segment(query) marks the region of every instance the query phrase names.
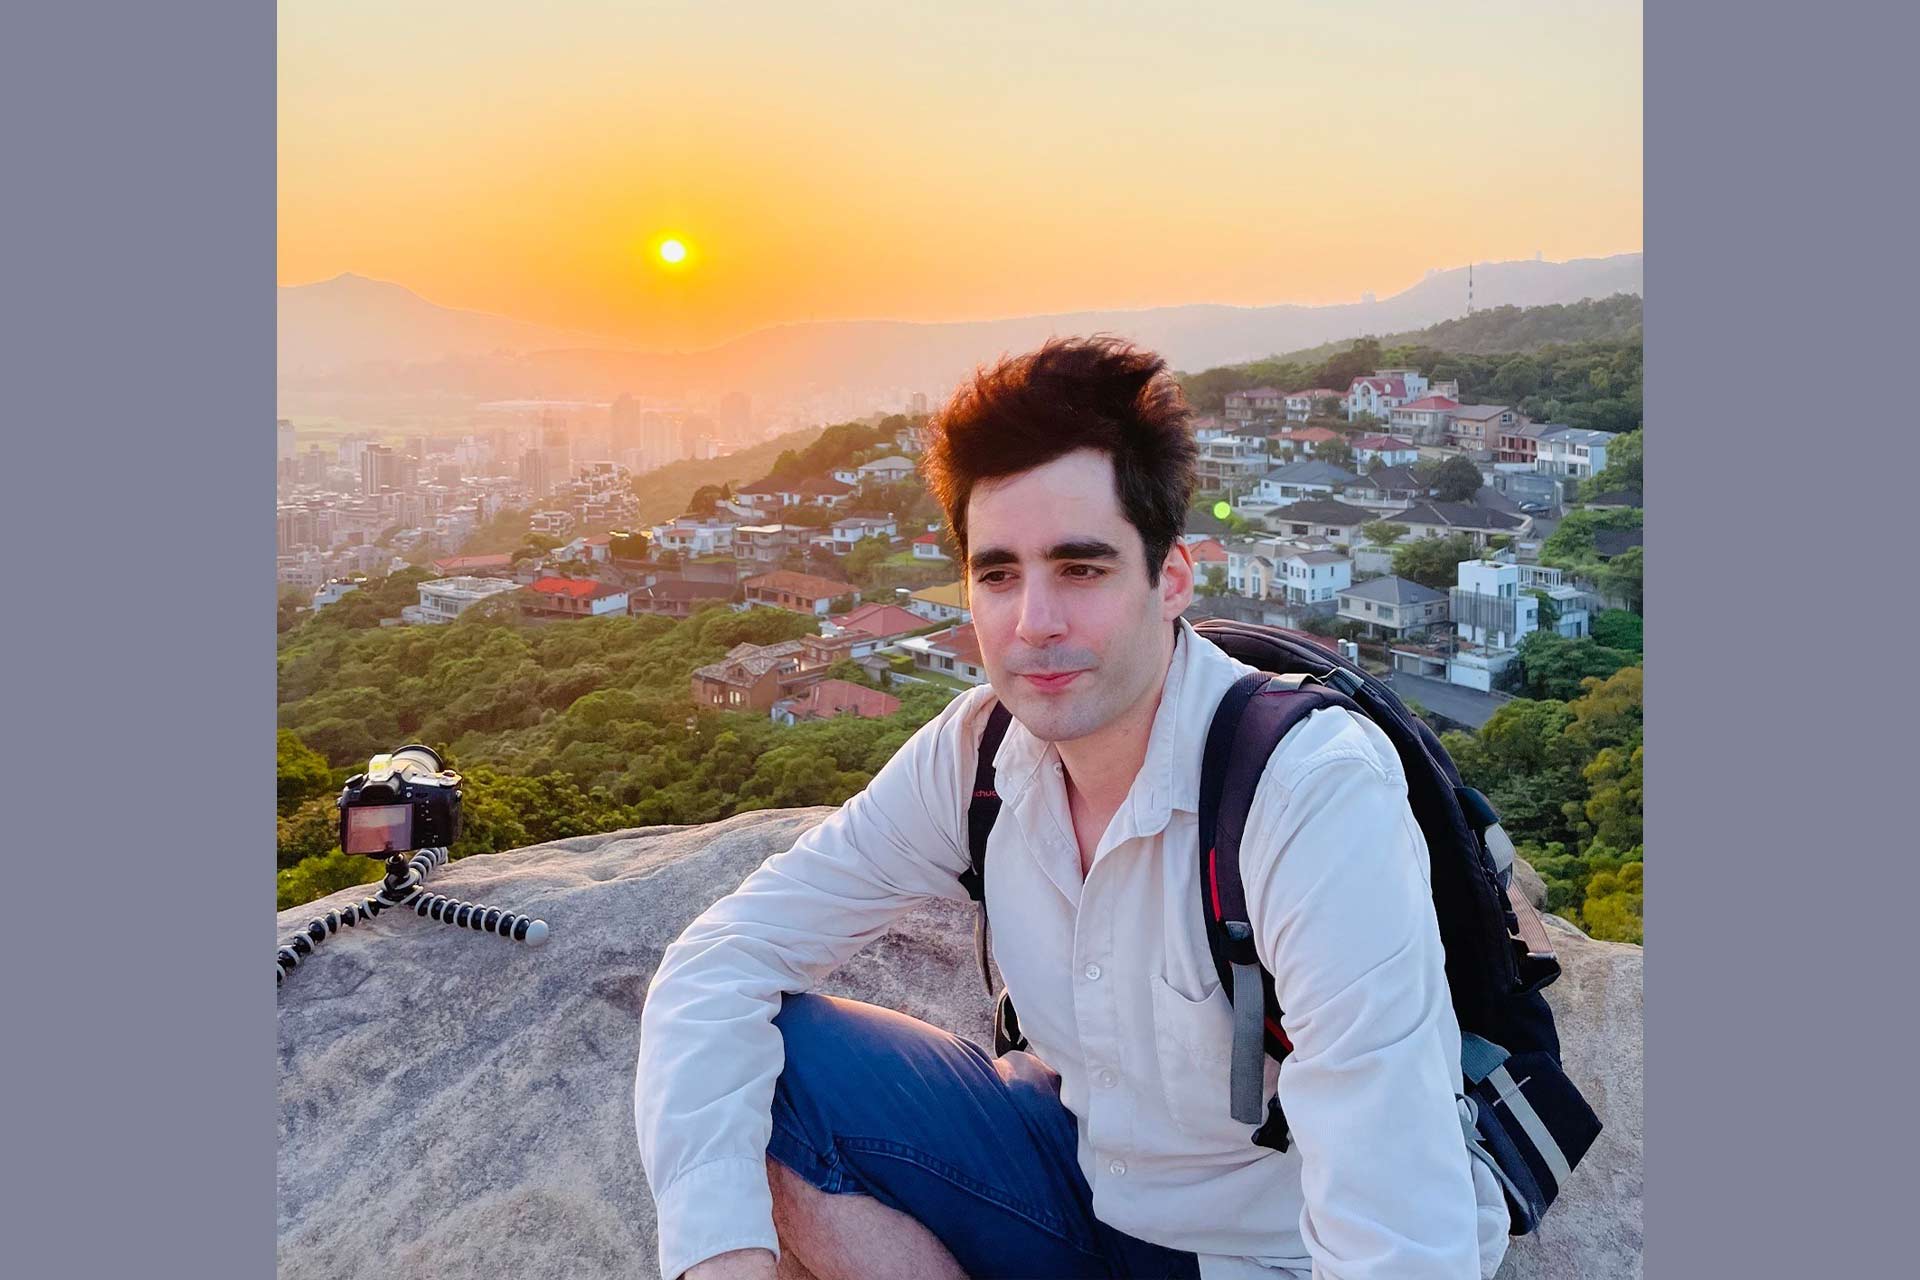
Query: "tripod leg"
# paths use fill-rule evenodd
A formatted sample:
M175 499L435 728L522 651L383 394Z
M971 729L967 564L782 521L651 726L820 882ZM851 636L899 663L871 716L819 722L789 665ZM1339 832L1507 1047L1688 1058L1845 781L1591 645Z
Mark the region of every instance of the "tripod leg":
M546 922L479 904L466 903L442 895L421 893L406 903L419 915L443 923L490 933L533 946L542 945L547 939L550 930Z
M279 949L276 956L276 984L283 982L286 975L312 954L319 943L331 937L343 928L349 928L362 921L370 920L392 904L376 894L342 910L332 910L312 920L298 933L289 938Z

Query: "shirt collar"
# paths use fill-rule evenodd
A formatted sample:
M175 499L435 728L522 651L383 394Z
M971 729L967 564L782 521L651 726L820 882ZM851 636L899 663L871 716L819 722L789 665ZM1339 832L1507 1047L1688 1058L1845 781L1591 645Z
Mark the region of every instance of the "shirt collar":
M1134 836L1150 835L1165 828L1174 809L1197 813L1203 747L1214 711L1227 688L1247 668L1196 633L1185 619L1176 620L1176 641L1150 735L1146 754L1123 807L1130 812ZM1025 793L1041 766L1058 758L1052 744L1038 740L1015 719L996 757L996 787L1007 804L1015 803Z

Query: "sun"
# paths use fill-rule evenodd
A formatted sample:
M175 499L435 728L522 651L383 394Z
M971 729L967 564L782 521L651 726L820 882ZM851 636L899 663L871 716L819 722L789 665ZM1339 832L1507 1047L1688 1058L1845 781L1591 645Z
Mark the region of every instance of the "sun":
M670 265L679 265L686 260L688 253L686 245L678 239L669 238L664 240L659 244L657 252L661 260Z

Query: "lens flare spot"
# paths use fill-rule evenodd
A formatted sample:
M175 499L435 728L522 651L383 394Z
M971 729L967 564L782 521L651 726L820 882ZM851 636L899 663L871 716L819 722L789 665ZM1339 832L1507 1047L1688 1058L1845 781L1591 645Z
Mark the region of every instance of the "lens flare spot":
M1218 519L1225 520L1232 512L1231 504L1226 500L1216 501L1213 507L1213 514Z
M676 239L667 239L660 244L658 252L661 260L669 264L678 264L685 261L687 254L687 249L683 242Z

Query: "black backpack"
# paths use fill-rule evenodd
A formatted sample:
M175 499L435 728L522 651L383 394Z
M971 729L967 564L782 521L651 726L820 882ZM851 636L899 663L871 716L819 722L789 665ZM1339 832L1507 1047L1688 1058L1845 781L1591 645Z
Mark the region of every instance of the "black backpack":
M1238 861L1244 824L1268 758L1285 734L1315 710L1339 706L1376 724L1394 744L1406 774L1410 806L1430 848L1432 889L1452 1001L1463 1036L1463 1084L1482 1159L1505 1188L1513 1235L1532 1231L1600 1130L1600 1122L1563 1071L1553 1016L1540 991L1561 972L1544 927L1511 876L1514 850L1486 797L1465 784L1434 733L1373 676L1294 631L1209 618L1195 632L1257 671L1230 688L1214 714L1202 761L1198 849L1203 917L1216 972L1235 1009L1230 1112L1241 1123L1258 1124L1252 1142L1285 1152L1290 1141L1278 1094L1262 1105L1264 1055L1280 1060L1289 1052L1272 977L1257 960ZM1011 716L996 702L981 741L968 819L972 866L960 880L981 907L977 938L982 975L992 996L983 890L987 839L1000 810L992 765ZM1001 992L995 1011L995 1054L1027 1047L1009 993Z

